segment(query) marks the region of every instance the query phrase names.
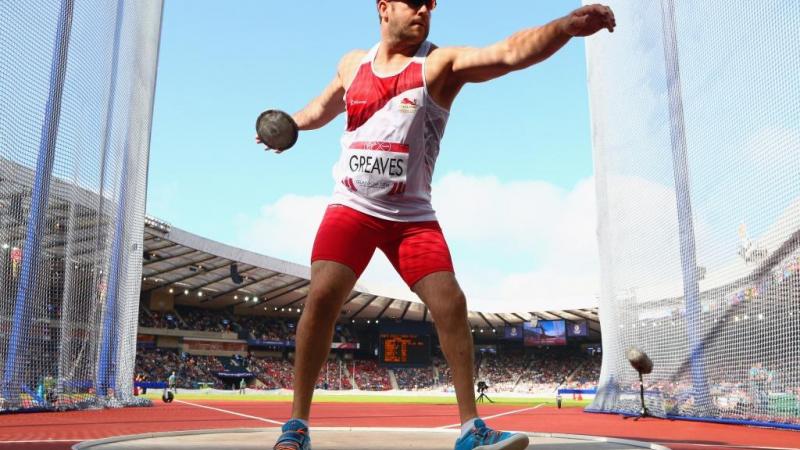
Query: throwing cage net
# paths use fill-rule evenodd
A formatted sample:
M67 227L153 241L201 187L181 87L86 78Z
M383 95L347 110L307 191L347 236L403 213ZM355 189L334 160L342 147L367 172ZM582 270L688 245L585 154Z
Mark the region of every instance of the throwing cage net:
M149 141L161 16L162 1L84 0L8 0L0 2L0 411L79 408L132 404L133 380Z
M653 373L644 377L645 403L653 415L718 421L757 422L800 429L800 102L800 2L796 0L731 1L721 4L680 0L608 1L620 24L614 34L604 33L586 40L598 206L602 281L601 304L603 358L599 392L589 411L640 413L638 376L624 356L627 348L642 348L654 361Z

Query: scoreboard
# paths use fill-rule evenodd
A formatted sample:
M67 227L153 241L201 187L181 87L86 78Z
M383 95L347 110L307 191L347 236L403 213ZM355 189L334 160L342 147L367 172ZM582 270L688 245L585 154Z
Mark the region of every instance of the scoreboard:
M430 336L426 335L396 334L380 334L380 357L381 363L385 365L404 366L416 366L429 365L431 361Z

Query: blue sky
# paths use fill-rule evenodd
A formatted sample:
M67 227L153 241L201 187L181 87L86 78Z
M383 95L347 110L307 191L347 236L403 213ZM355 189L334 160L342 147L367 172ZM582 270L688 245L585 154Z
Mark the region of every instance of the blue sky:
M334 75L337 60L350 49L371 47L379 38L378 18L372 1L190 1L165 0L149 170L148 213L196 234L307 265L313 235L333 186L331 169L339 154L338 140L344 125L342 116L321 130L302 133L297 146L282 155L268 154L252 143L255 117L264 109L277 108L295 112L318 94ZM433 200L449 242L459 276L467 294L495 304L484 309L509 310L501 303L529 291L567 261L581 272L582 282L565 296L594 300L596 271L592 162L584 42L574 38L562 51L540 65L488 83L467 86L454 104L434 177ZM457 45L484 46L504 38L518 30L544 23L581 6L578 1L509 0L490 2L442 0L433 14L430 40L441 46ZM409 296L398 277L377 257L362 280L365 287L388 295ZM558 292L571 283L567 278L544 290Z

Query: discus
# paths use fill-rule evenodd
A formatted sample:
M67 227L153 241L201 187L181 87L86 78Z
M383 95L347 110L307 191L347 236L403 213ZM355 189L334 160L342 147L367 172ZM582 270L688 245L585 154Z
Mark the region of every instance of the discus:
M275 150L282 151L289 149L295 144L298 138L299 128L291 116L283 111L277 110L267 110L259 115L256 124L256 128L257 134L261 141L270 148Z

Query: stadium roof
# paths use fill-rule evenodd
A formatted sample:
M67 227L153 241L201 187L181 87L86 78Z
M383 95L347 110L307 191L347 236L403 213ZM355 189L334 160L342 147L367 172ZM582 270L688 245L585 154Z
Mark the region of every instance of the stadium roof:
M142 292L146 296L159 290L168 291L172 289L176 304L216 309L233 307L237 313L291 317L298 317L307 299L310 281L310 268L227 245L195 235L155 219L148 217L144 231L143 275ZM422 302L391 298L366 291L358 287L349 296L343 308L341 320L361 322L390 319L433 322L427 308ZM600 326L597 308L575 310L498 313L469 312L469 322L475 328L497 328L519 324L532 320L552 320L587 321L591 336L600 335ZM241 283L235 283L231 276L231 265L236 263L236 269L241 278Z

